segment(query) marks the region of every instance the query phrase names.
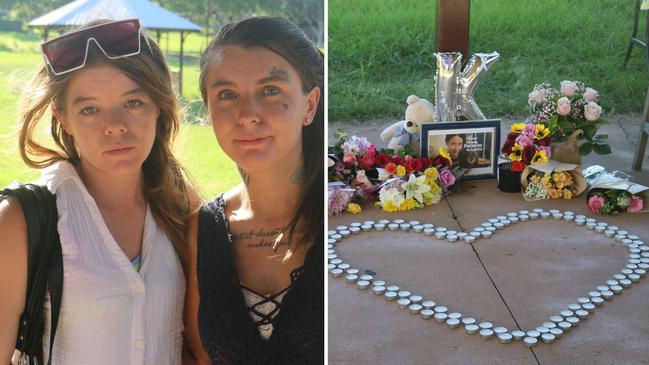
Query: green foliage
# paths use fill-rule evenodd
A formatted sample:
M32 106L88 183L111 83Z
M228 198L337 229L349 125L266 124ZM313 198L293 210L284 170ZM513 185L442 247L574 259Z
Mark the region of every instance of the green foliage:
M646 85L646 56L637 46L633 51L629 70L620 70L630 35L633 16L633 2L613 0L592 1L586 0L565 1L499 0L499 1L471 1L470 36L470 53L498 51L502 56L476 88L475 99L486 116L518 115L527 113L527 96L535 84L542 82L556 84L565 79L577 79L594 86L605 99L619 112L641 111ZM399 118L405 109L407 95L414 94L432 100L434 95L435 3L428 0L354 0L329 0L329 117L331 121L382 117ZM610 112L613 108L604 106Z

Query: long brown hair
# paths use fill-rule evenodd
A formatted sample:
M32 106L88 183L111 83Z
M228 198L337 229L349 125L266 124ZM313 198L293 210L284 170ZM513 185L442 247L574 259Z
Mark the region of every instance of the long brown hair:
M106 58L100 50L91 42L86 65L108 64L118 69L142 88L160 109L160 114L156 122L156 135L151 151L142 166L144 181L143 191L155 219L170 239L179 255L183 254L186 241L187 221L189 214L197 210L198 196L180 164L172 153L171 146L179 130L178 104L172 88L171 76L163 55L157 44L143 33L140 40L143 47L138 55L112 60ZM73 136L65 132L60 122L51 112L52 105L60 112L64 112L64 101L69 81L76 71L57 76L48 70L45 64L33 78L29 87L24 91L19 108L20 133L19 138L19 149L22 159L29 167L40 169L51 165L59 161L68 161L74 164L78 163L79 159ZM49 118L51 135L57 147L53 149L38 142L33 135L38 123ZM109 22L101 20L86 24L82 28Z
M203 101L207 106L207 92L204 80L212 64L211 58L215 50L228 45L235 45L243 47L263 47L283 57L297 70L300 76L304 94L309 93L315 86L321 89L321 97L312 123L302 129L302 150L304 165L303 193L291 221L288 226L289 240L298 226L303 232L301 243L309 243L317 239L324 230L324 108L325 102L324 81L324 56L313 44L302 30L287 19L276 17L254 17L225 25L210 43L201 57L199 82Z

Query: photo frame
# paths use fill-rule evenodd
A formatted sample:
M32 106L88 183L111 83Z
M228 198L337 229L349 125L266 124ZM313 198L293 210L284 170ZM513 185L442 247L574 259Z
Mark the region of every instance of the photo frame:
M444 148L452 158L452 166L460 166L468 169L461 180L497 179L497 168L500 145L500 119L483 120L454 122L435 122L422 124L420 130L421 142L420 155L433 158L439 154L439 148Z

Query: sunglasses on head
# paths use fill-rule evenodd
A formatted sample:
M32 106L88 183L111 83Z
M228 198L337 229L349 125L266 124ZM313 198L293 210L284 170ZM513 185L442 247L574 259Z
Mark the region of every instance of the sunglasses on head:
M138 19L129 19L97 25L71 32L43 43L41 47L47 64L52 72L56 75L60 75L85 67L91 40L95 43L108 59L118 59L139 54L141 50L141 27ZM150 50L151 47L146 36L145 40Z

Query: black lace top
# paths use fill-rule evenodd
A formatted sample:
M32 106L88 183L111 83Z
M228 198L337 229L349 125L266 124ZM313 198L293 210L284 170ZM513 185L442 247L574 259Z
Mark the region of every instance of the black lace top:
M202 207L199 214L197 270L200 301L198 314L199 332L204 347L214 364L324 364L324 262L323 235L319 235L315 245L308 251L301 270L295 270L291 276L292 283L282 300L279 312L272 320L273 331L268 341L262 338L247 308L236 269L232 259L231 241L225 214L225 200L220 196Z

